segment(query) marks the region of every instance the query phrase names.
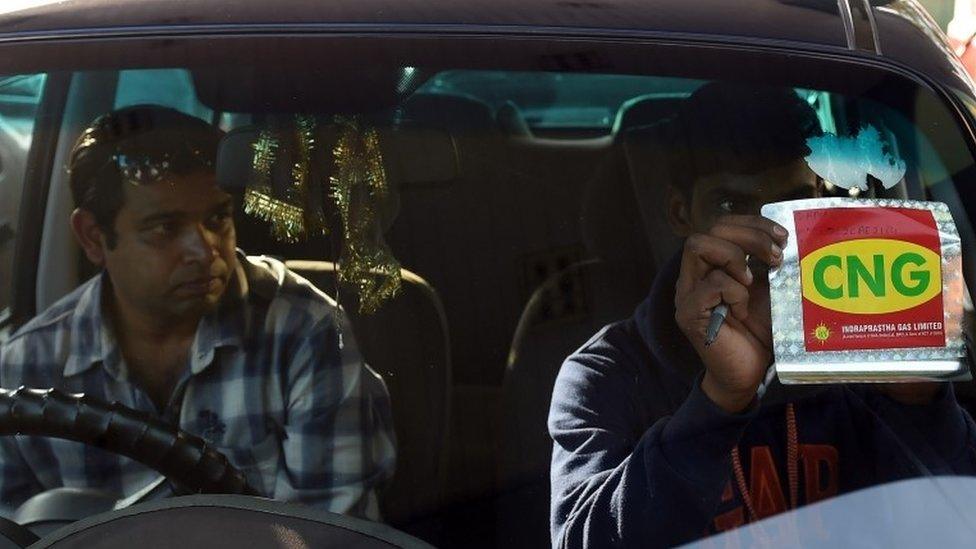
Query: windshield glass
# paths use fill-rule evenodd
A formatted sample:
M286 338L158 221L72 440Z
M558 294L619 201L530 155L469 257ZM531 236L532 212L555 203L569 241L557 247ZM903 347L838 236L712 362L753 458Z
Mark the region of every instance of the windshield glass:
M204 441L239 471L248 492L388 524L441 547L566 547L685 543L840 495L910 477L976 474L972 385L932 373L785 386L766 368L780 357L768 282L797 255L797 234L759 215L765 204L800 199L853 198L855 207L923 208L942 202L962 244L961 276L973 280L973 144L953 111L929 89L886 71L810 58L642 46L515 43L495 49L475 43L439 48L380 39L356 43L249 38L260 55L244 66L222 57L245 46L231 42L148 42L115 61L83 47L68 58L40 50L33 70L22 60L0 79L0 307L5 308L0 364L1 387L51 388L123 405L163 423L96 432L80 422L75 440L23 435L0 437L0 504L9 518L32 496L60 487L91 488L107 501L153 499L244 485L171 466L180 441L154 435L168 424ZM908 258L887 258L869 246L864 260L843 252L820 269L827 292L873 292L878 307L909 309L890 292L943 302L938 278ZM815 338L887 326L878 316L851 326L825 325ZM971 328L972 304L961 283L954 307ZM809 160L828 141L839 150L825 162ZM332 53L322 61L298 54L314 46ZM144 447L171 440L150 460ZM709 328L720 305L728 312Z

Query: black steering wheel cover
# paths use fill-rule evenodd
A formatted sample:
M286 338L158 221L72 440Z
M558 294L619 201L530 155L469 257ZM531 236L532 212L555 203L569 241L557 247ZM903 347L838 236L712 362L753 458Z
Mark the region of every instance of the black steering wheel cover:
M104 449L142 463L154 469L192 493L235 494L258 496L263 495L248 484L246 477L223 455L200 438L145 413L133 410L118 403L107 404L83 395L70 394L54 389L36 389L21 387L15 390L0 389L0 436L27 435L67 439Z
M376 542L406 549L434 549L431 545L385 524L328 512L300 505L265 499L235 495L192 495L145 502L135 506L89 517L66 526L45 537L30 547L39 549L59 546L64 542L71 542L74 535L85 533L98 534L98 527L121 520L176 509L196 508L201 509L229 509L249 511L267 515L269 521L274 521L276 516L316 523L323 528L341 529ZM221 523L212 524L213 529L221 532ZM93 535L89 538L97 539L99 535Z

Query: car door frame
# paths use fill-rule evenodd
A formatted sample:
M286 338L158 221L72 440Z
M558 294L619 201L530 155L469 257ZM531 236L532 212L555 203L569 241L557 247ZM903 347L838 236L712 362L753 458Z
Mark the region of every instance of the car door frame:
M43 224L37 221L43 219L51 178L54 168L54 158L71 80L70 72L51 72L46 79L35 116L31 145L27 155L14 252L14 267L12 273L10 307L0 315L0 343L10 328L25 322L33 315L36 308L36 282L41 239L43 234Z

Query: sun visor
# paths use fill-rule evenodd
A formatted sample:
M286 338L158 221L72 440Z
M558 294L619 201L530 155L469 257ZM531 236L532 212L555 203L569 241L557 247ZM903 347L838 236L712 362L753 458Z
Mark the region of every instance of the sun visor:
M442 185L452 182L459 174L458 154L453 138L449 133L436 129L406 126L394 128L379 128L381 150L387 175L392 183L400 188L411 185ZM222 139L217 156L217 177L219 185L228 190L241 190L255 180L254 167L255 146L261 133L261 127L248 126L231 131ZM271 175L271 187L285 189L291 180L294 152L283 146L277 152ZM323 134L321 141L331 148L335 142ZM326 166L319 172L329 176L332 167Z

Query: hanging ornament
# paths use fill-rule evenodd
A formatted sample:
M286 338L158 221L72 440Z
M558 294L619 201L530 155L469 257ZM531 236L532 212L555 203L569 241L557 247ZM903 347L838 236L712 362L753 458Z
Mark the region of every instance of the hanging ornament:
M283 190L283 198L275 197L272 175L281 143L279 138L272 130L263 130L254 144L253 170L255 182L246 189L244 200L244 212L270 223L273 237L280 241L293 243L315 234L327 234L327 227L321 207L313 203L312 157L315 147L315 118L308 116L297 116L295 122L296 159L291 169L291 181Z
M378 132L373 128L364 127L357 117L337 117L335 121L339 129L339 137L334 150L334 174L331 178L333 196L342 221L344 233L344 245L339 261L339 276L341 281L352 284L357 288L360 300L360 312L368 314L376 311L384 301L395 296L401 287L400 265L384 243L382 235L382 223L376 207L387 198L389 191L380 148Z
M377 208L390 196L377 130L364 125L357 117L335 117L339 137L333 150L333 175L328 178L331 194L341 219L343 231L343 245L338 264L338 277L341 282L351 284L358 290L360 312L367 314L375 312L383 302L395 296L401 287L400 266L384 242L382 220ZM325 195L325 177L316 178L316 119L309 116L297 116L292 130L262 130L254 144L253 170L254 180L245 191L244 212L270 223L272 236L279 241L294 243L316 234L329 234L321 198ZM289 180L284 189L276 189L274 171L285 155L280 152L294 150L294 160L286 173Z

